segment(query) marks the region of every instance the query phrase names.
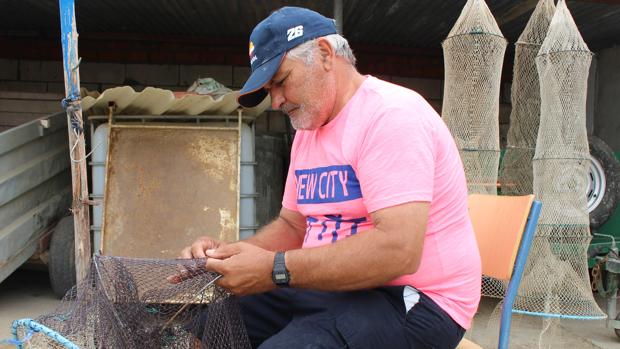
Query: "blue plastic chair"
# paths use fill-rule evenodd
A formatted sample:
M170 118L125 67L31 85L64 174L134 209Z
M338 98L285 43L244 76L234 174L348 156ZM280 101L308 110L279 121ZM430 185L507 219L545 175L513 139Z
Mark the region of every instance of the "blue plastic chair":
M469 211L480 251L482 263L482 275L509 281L508 287L505 294L500 323L500 330L498 348L503 349L508 348L511 323L513 308L540 214L541 206L540 201L535 201L533 195L521 196L497 196L474 194L469 196ZM478 346L467 340L463 340L457 348L474 348Z

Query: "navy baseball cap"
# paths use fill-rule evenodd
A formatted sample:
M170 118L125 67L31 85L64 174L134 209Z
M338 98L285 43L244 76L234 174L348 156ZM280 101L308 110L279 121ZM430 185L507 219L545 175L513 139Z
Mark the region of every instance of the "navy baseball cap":
M241 91L237 101L243 107L253 107L262 102L267 95L267 91L263 88L273 77L277 71L287 51L307 41L323 36L337 33L335 21L309 9L294 7L284 7L274 12L255 27L250 37L249 49L250 63L252 72Z

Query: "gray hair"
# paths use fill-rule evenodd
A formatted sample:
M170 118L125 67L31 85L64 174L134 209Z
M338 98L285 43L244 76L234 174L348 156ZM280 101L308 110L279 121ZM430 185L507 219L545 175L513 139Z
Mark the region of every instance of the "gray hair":
M350 47L348 42L345 38L338 34L331 34L324 37L329 43L334 50L337 56L341 56L347 60L351 65L355 66L356 62L356 59L351 48ZM309 65L314 62L314 53L318 46L317 42L318 38L317 38L299 45L287 52L287 57L302 61Z

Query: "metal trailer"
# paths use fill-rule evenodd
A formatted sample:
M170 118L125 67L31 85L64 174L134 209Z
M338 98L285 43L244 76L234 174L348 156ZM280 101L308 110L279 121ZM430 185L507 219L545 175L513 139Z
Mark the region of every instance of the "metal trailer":
M37 119L0 133L0 282L36 253L44 262L57 263L56 257L46 252L49 245L52 231L57 222L64 216L68 215L71 202L71 176L69 170L67 123L65 112Z

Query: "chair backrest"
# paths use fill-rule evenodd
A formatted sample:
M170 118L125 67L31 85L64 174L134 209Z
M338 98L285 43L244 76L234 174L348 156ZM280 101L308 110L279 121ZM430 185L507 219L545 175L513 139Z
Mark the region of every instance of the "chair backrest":
M534 198L534 195L518 196L495 196L479 194L471 194L468 199L469 211L470 216L480 252L482 264L482 274L488 276L503 280L510 280L521 240Z

